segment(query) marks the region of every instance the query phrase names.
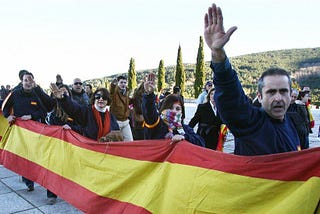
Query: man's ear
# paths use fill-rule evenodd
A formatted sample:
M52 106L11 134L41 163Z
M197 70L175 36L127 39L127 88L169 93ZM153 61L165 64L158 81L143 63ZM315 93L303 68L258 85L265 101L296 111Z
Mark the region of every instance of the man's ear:
M262 94L259 93L261 92L257 92L257 95L259 103L262 103Z

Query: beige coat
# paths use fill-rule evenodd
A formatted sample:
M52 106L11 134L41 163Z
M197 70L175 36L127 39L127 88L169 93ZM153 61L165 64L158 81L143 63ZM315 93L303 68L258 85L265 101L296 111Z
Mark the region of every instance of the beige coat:
M128 119L129 117L129 105L131 101L130 101L128 89L127 87L126 92L124 95L122 94L120 89L117 85L111 84L110 87L110 95L111 99L110 112L120 121L124 121Z

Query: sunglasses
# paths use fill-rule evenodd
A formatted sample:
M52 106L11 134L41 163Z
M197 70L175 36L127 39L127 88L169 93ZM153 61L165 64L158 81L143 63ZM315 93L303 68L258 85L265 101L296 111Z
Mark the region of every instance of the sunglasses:
M74 82L74 85L82 85L82 82Z
M96 94L95 97L95 99L99 100L101 97L103 100L107 100L107 96L99 94Z

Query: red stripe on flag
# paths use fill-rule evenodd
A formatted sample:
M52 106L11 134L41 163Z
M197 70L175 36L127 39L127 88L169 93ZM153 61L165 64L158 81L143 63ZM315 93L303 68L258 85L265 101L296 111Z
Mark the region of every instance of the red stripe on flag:
M52 172L47 169L40 166L32 162L18 156L7 151L3 150L2 153L3 166L13 171L18 173L23 176L38 183L42 186L48 189L56 194L63 199L82 211L86 213L136 213L147 214L151 212L142 207L137 206L126 202L122 202L117 200L100 196L76 183L69 180Z

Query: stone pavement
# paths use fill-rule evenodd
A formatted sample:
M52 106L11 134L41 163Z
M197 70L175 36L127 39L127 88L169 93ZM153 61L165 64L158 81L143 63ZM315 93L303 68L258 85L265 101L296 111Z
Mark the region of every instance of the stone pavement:
M57 203L53 205L47 205L46 189L35 183L35 190L32 192L28 192L26 186L22 181L21 176L19 176L15 173L7 169L0 165L0 199L1 203L0 208L0 214L18 213L21 214L39 214L43 213L47 214L52 213L58 214L59 213L78 214L83 213L60 198L57 198Z

